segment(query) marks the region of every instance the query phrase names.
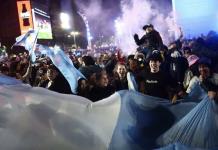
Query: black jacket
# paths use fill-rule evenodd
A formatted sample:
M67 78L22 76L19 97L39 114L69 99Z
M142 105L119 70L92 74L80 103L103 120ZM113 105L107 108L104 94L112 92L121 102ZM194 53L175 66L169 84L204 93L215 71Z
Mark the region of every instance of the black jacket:
M150 49L159 49L163 46L163 42L161 37L159 33L160 32L158 32L155 30L151 31L150 33L148 33L145 35L140 39L139 40L138 35L135 35L134 38L135 41L138 46L144 45L146 47Z
M59 93L68 94L72 94L70 86L66 79L62 76L57 76L59 77L55 78L51 85L48 87L49 80L44 81L40 86L41 87L47 88L52 91L58 92Z
M91 89L91 90L89 94L89 97L88 97L91 101L95 102L96 101L101 100L108 97L114 93L115 91L112 86L103 87L95 86Z

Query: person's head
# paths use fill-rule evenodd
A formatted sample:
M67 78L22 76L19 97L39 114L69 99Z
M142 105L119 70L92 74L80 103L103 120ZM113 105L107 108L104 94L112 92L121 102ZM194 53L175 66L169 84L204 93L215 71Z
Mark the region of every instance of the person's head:
M82 78L78 80L78 90L83 91L81 90L86 90L86 89L88 85L87 80L83 78Z
M157 53L153 53L149 58L149 65L151 73L156 73L160 71L160 67L162 60L162 59L161 55Z
M16 54L12 54L12 56L11 54L9 58L11 62L12 60L13 62L16 61L17 57L17 55Z
M117 63L115 67L115 71L118 75L120 79L124 79L125 78L127 73L127 69L125 65L126 64L121 63Z
M210 75L210 69L208 65L204 64L199 64L198 67L199 74L205 78L209 77Z
M183 49L184 57L187 58L188 58L188 55L189 57L192 53L192 52L190 47L184 47Z
M209 59L205 57L201 58L198 62L198 68L199 74L205 78L209 77L211 73L211 68L210 70L211 63L210 59Z
M96 82L98 86L103 87L107 87L109 83L108 75L107 74L105 70L102 71L98 73L96 73Z
M152 24L148 24L143 26L143 30L147 33L149 33L154 29Z
M129 59L129 69L134 72L134 71L138 70L139 66L138 60L133 58L134 59Z
M78 59L77 59L79 63L80 67L83 63L83 61L82 57L78 57Z
M166 45L162 45L160 49L160 53L163 54L167 53L168 51L168 47Z
M57 77L59 74L59 72L55 66L51 65L51 67L50 65L47 71L47 78L50 80L54 80L56 77L57 79Z
M83 63L83 65L86 66L95 65L95 63L94 59L90 56L84 56L82 57Z

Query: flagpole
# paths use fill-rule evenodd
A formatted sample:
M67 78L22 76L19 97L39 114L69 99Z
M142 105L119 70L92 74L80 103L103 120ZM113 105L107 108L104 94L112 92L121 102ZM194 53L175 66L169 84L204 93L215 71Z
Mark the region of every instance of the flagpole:
M39 32L39 28L37 31L36 37L33 43L31 54L32 57L32 53L34 53L37 41L37 39ZM33 63L31 58L31 65ZM30 54L29 53L29 55L30 55Z

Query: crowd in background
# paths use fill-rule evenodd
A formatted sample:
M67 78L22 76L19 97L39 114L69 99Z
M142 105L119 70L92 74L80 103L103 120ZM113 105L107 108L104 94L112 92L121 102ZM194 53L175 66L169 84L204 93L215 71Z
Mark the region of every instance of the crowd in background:
M159 34L152 25L147 25L143 27L145 34L141 39L136 33L134 38L138 47L135 54L125 56L121 50L111 51L105 51L94 53L87 51L79 54L71 51L67 53L74 65L85 77L78 80L78 86L77 93L72 93L69 84L59 70L54 66L49 58L43 55L39 55L35 63L31 63L28 53L25 52L14 54L1 53L0 72L2 74L16 78L34 87L43 87L60 93L71 94L76 94L88 98L94 102L110 96L116 91L130 89L130 83L128 76L133 77L133 81L135 81L135 85L134 89L142 93L170 100L174 102L178 99L182 98L190 92L194 83L199 83L212 99L218 100L218 36L215 32L211 32L206 36L190 39L185 39L181 36L178 40L174 41L167 46L163 43Z

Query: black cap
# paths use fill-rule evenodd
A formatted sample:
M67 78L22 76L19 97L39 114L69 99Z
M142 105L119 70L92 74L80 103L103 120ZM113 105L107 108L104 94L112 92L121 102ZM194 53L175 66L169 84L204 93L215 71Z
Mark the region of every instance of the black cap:
M162 62L163 61L162 57L160 53L155 53L151 54L151 55L148 59L149 61L154 60L152 61L157 61Z
M186 46L187 47L183 47L183 51L187 53L191 53L191 51L192 51L190 47Z
M154 28L153 27L153 25L152 24L148 24L143 26L143 30L145 30L150 27Z

